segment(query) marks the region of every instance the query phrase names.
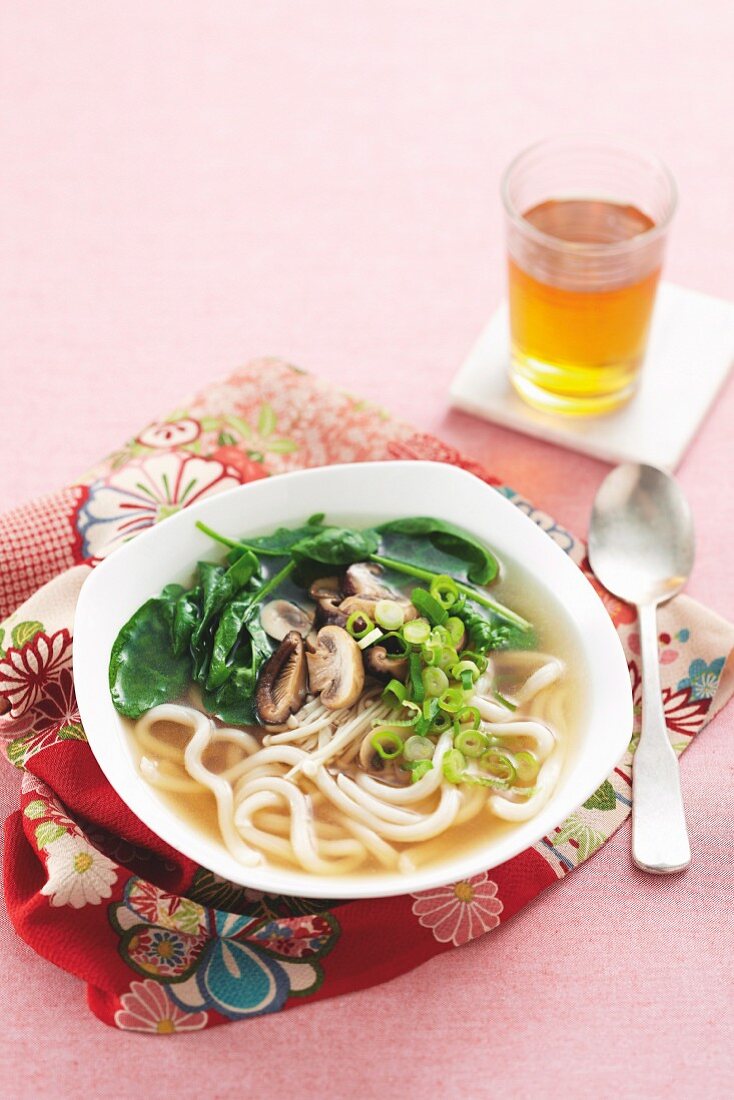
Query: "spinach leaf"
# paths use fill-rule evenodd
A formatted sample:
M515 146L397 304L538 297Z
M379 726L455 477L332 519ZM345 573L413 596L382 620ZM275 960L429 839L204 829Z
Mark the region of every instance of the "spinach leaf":
M255 701L255 693L260 669L271 653L271 645L260 624L257 605L248 608L246 623L236 643L232 662L226 666L226 679L213 689L208 683L203 695L203 701L207 710L225 722L236 725L258 724Z
M328 565L344 566L369 559L378 549L379 539L374 530L358 530L336 527L324 527L317 533L302 539L291 546L292 557L297 563L312 562Z
M247 551L240 556L225 570L223 566L208 562L199 562L197 567L202 595L201 615L192 635L192 644L196 647L200 645L205 631L213 618L235 594L249 582L259 567L259 561L252 552Z
M135 719L154 706L177 699L183 695L191 679L191 656L187 653L175 654L172 638L172 626L175 614L176 596L169 587L161 596L149 600L141 606L121 629L112 648L109 667L109 683L113 702L119 713Z
M176 601L173 619L172 630L173 651L176 656L180 656L184 653L188 652L193 633L199 621L201 592L197 587L189 591L183 591Z
M452 524L430 517L407 517L382 524L376 528L378 533L395 534L426 537L440 551L467 563L467 578L475 584L486 585L492 582L498 574L498 563L495 557L484 545L467 533ZM420 559L420 546L416 546L417 555Z
M269 556L283 556L288 555L296 544L322 531L323 513L311 517L303 526L295 528L280 528L270 535L251 538L240 539L238 544L258 554Z
M253 654L267 659L271 652L271 645L260 624L259 613L259 606L253 603L255 594L251 593L236 598L229 602L222 611L213 640L206 684L207 691L214 691L227 681L234 670L234 666L230 660L236 646L240 648L249 641Z

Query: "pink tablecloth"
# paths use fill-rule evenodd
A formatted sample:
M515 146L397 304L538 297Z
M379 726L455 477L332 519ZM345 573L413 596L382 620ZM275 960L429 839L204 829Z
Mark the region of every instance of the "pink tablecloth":
M683 196L667 268L672 280L723 296L734 297L734 245L730 214L734 143L726 110L734 95L729 51L734 13L724 0L641 5L631 0L489 3L457 0L242 4L239 0L33 5L12 0L5 6L0 65L0 142L6 151L0 207L3 247L0 367L3 399L0 510L66 480L185 392L255 354L278 353L380 402L465 449L580 533L604 466L444 411L448 381L502 291L501 222L495 188L502 167L517 147L543 134L592 127L651 142L675 169ZM111 1033L87 1015L78 983L39 960L2 925L0 999L5 1095L119 1096L122 1083L146 1096L163 1080L169 1095L315 1095L524 1097L541 1088L547 1096L724 1096L734 1068L730 972L734 886L731 819L734 713L724 713L704 733L683 761L695 864L682 879L655 880L631 870L624 830L558 891L551 889L498 933L371 991L230 1029L160 1043ZM728 387L679 472L699 526L699 555L690 593L734 618L732 450L733 386ZM16 802L7 771L0 786L3 810Z

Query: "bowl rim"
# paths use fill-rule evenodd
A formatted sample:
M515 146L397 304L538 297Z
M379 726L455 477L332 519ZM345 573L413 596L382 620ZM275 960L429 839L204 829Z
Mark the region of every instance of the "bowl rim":
M595 792L623 755L632 732L633 716L631 684L621 641L597 593L577 565L545 531L503 494L469 472L445 462L387 460L376 462L338 464L295 471L244 484L202 500L135 537L97 564L82 585L75 614L73 661L74 678L80 714L91 750L111 787L129 808L154 834L192 861L237 885L288 896L353 900L409 894L449 885L505 863L538 843ZM592 709L579 736L578 756L596 727L608 726L606 740L595 747L595 762L586 781L572 786L572 797L563 781L535 817L465 852L454 861L444 861L410 873L375 872L365 876L323 876L271 867L246 868L235 862L223 843L195 833L152 790L137 771L126 733L109 697L107 670L110 652L103 652L93 639L96 621L107 583L136 556L145 557L146 547L164 531L173 542L177 529L193 531L196 519L236 498L265 499L279 485L278 491L328 480L358 480L386 474L407 484L426 475L443 480L459 493L477 494L540 549L536 551L555 564L549 567L578 602L568 616L576 629L576 613L594 627L594 645L589 647L577 631L588 674L604 701L606 718ZM273 522L250 524L256 530L289 523L310 509L297 507L297 492L289 495L289 510ZM326 508L328 515L360 514L359 504ZM194 544L186 552L191 566L198 559ZM375 511L362 510L366 523L375 522ZM535 574L540 586L549 589L546 579ZM115 635L132 610L115 626ZM472 532L473 517L463 525ZM522 837L519 843L508 843L510 837ZM493 856L494 849L501 849L500 859ZM121 757L128 759L121 773ZM149 596L160 590L151 585ZM407 504L401 514L412 513ZM113 737L109 729L117 720ZM477 535L492 546L486 535Z

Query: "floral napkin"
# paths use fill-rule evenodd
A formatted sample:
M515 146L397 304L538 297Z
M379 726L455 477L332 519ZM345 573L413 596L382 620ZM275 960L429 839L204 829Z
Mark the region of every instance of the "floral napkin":
M197 866L157 838L125 806L105 780L87 744L75 699L72 669L74 607L88 570L127 540L185 506L240 483L308 466L387 459L429 459L460 465L492 485L538 523L589 576L584 545L552 519L437 440L393 420L377 408L325 386L282 362L262 359L205 391L166 419L149 426L80 481L0 518L0 739L9 764L24 771L20 806L6 822L5 884L9 914L18 933L41 955L87 982L89 1005L104 1022L122 1029L162 1034L200 1029L377 984L497 927L537 894L591 856L630 814L631 762L636 734L625 757L589 800L534 847L501 866L449 886L415 895L342 903L273 896L236 886ZM724 665L734 642L734 628L693 601L681 595L660 611L659 647L665 711L672 744L680 753L732 693ZM604 592L591 575L627 651L637 714L640 700L639 640L634 611Z

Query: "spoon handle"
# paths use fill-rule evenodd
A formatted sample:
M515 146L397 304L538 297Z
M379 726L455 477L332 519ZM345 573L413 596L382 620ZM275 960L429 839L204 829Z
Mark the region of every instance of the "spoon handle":
M656 606L651 603L638 607L642 660L642 723L640 740L633 759L632 852L634 862L640 869L654 873L663 874L681 871L690 864L691 855L681 791L678 761L669 739L662 706L657 640Z

